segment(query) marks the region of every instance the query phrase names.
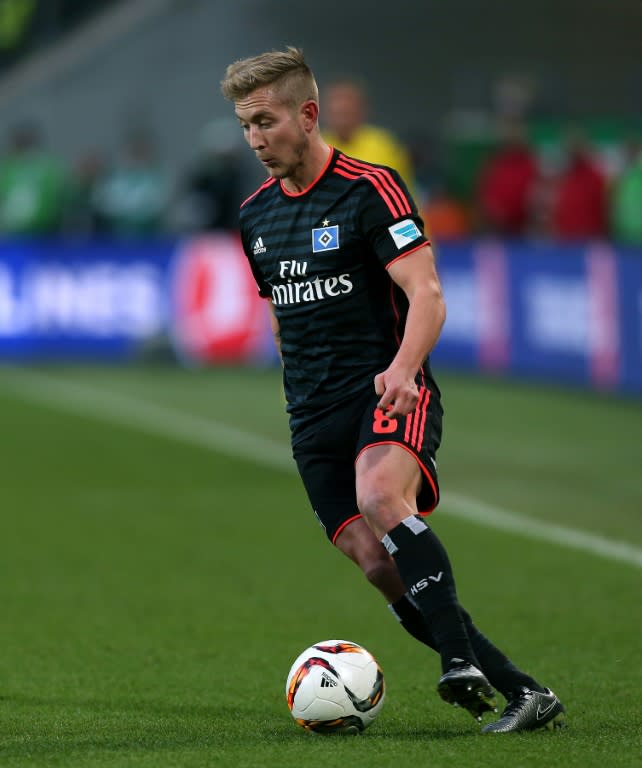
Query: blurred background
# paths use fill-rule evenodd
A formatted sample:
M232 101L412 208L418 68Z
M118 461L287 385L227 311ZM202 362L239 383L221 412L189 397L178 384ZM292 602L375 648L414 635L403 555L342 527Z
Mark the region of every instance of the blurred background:
M261 183L261 168L244 145L229 104L220 96L219 83L230 61L289 44L302 47L320 83L322 126L329 141L352 154L398 167L415 196L438 254L450 314L434 359L449 367L531 377L616 392L642 394L642 75L640 66L642 6L638 0L550 0L518 5L495 0L401 1L379 8L358 0L329 0L319 8L285 0L40 0L0 0L0 361L167 359L189 364L275 362L269 329L236 237L238 204Z
M0 0L0 476L2 480L0 543L0 762L4 766L194 766L362 766L435 765L532 765L535 755L549 765L632 768L642 705L639 655L642 423L642 0L398 0L394 2L258 0ZM325 543L292 462L279 369L267 316L236 234L239 204L263 179L218 86L230 61L290 44L302 47L320 82L322 128L328 140L350 154L396 167L415 196L436 251L449 315L431 361L446 407L444 439L439 451L441 504L433 522L457 565L458 592L478 623L518 664L562 696L572 727L560 738L484 743L472 737L472 720L436 702L437 659L403 633L368 584L355 578L353 565ZM286 672L302 648L327 636L352 638L378 655L390 686L386 712L360 744L301 740L283 701Z

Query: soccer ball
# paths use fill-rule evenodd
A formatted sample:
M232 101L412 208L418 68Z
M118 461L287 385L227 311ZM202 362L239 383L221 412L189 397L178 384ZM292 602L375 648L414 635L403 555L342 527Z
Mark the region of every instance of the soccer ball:
M286 687L287 705L295 721L306 730L326 734L358 734L373 723L382 708L385 693L383 673L374 657L364 648L356 643L343 640L329 640L316 643L302 652L293 663L287 678Z

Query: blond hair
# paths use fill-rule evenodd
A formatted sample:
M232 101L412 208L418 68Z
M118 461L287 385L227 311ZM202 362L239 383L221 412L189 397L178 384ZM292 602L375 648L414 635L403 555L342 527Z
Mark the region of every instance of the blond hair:
M289 46L283 51L272 51L236 61L227 67L225 78L221 82L221 90L225 98L233 102L243 99L259 88L273 86L279 98L287 105L295 107L307 100L318 101L318 88L313 74L306 62L301 49Z

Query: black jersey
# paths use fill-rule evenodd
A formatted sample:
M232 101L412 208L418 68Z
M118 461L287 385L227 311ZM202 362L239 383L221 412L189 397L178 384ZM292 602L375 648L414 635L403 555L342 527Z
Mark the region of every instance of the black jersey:
M360 161L333 150L324 171L310 187L300 193L289 193L278 180L270 178L240 208L241 239L262 296L272 300L280 327L285 392L292 424L301 421L373 385L373 376L388 368L401 343L408 306L407 297L388 275L387 268L397 259L428 243L418 211L398 173L389 168ZM430 378L427 360L422 373Z

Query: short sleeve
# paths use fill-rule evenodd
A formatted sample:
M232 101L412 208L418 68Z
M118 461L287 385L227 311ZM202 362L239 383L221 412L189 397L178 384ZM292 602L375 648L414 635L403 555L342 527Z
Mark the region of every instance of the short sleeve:
M398 173L391 168L378 168L362 176L364 186L359 211L359 227L375 252L382 265L386 267L400 257L415 250L425 244L430 244L424 233L424 223L417 210L415 203Z

